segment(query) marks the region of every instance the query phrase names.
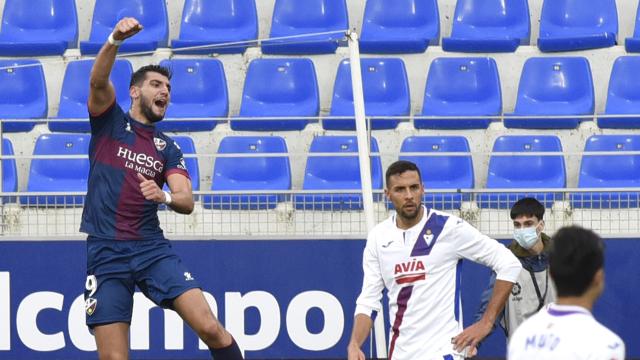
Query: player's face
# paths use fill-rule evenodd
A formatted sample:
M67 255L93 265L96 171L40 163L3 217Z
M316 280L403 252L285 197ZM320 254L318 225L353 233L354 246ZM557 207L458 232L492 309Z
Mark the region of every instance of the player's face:
M424 193L424 189L417 171L406 171L402 173L390 176L385 193L388 198L393 204L396 210L397 215L408 220L414 219L420 214L422 197Z
M141 112L143 113L148 120L155 123L163 119L170 101L170 94L171 86L168 78L161 74L156 72L146 72L146 77L139 89L139 104Z

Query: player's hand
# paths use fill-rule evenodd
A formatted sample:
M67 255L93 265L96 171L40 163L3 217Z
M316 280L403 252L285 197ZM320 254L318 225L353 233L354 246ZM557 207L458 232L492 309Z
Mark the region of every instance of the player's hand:
M164 203L166 199L164 193L157 184L154 180L150 180L145 178L142 174L138 173L137 172L137 176L140 182L140 189L143 196L148 200L153 201L157 203Z
M136 34L144 28L135 18L127 17L122 19L118 22L114 28L113 33L113 38L116 40L123 40L128 38Z
M466 357L474 357L477 353L477 344L491 332L493 325L482 320L480 320L467 328L452 339L453 348L458 352L464 354L466 350Z
M350 344L347 349L348 355L347 359L350 360L365 360L365 358L364 354L359 347Z

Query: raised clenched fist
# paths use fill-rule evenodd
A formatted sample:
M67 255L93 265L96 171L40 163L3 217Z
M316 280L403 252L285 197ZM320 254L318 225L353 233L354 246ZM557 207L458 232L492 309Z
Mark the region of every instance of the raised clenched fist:
M122 19L118 22L114 28L113 33L113 40L120 41L129 38L137 33L142 30L143 26L139 23L137 19L128 17Z

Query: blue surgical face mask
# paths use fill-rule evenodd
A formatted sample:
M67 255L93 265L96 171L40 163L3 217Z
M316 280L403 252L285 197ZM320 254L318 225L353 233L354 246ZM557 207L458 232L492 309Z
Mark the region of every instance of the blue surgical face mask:
M526 249L532 248L536 243L538 239L538 235L535 226L520 228L514 230L514 238L520 246Z

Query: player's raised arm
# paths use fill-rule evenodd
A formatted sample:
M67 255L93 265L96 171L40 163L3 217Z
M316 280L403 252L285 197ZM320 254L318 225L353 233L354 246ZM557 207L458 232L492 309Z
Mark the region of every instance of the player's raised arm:
M90 88L88 100L88 108L90 113L95 115L104 112L114 102L115 96L114 88L109 79L110 74L114 63L118 48L122 41L134 35L143 28L135 18L122 18L116 25L112 33L103 45L96 58L91 72L90 81Z

